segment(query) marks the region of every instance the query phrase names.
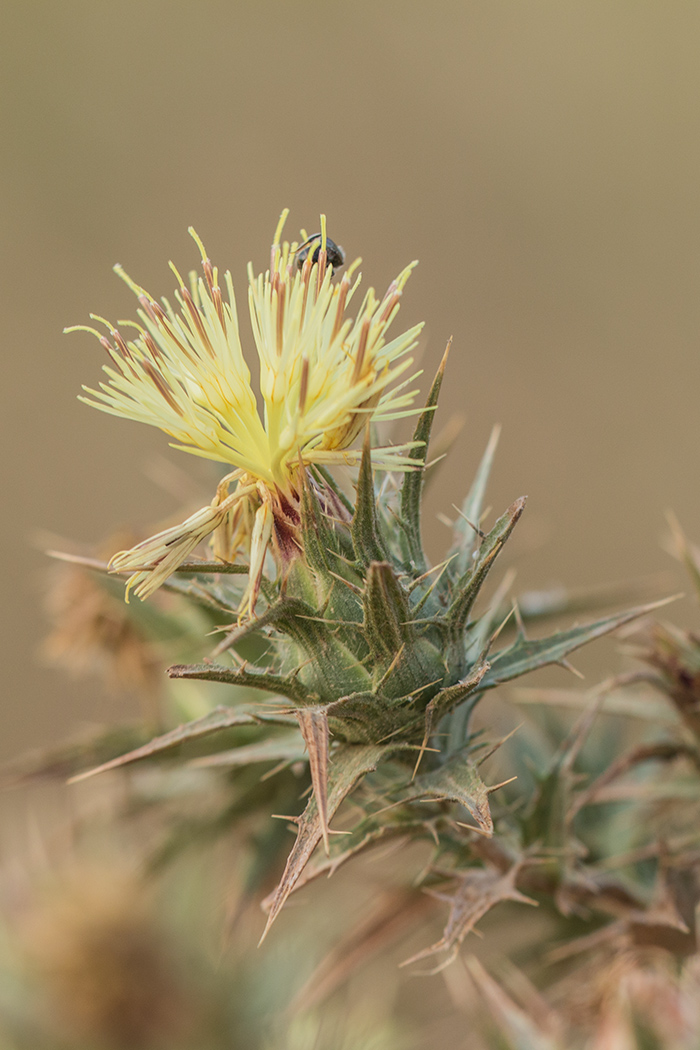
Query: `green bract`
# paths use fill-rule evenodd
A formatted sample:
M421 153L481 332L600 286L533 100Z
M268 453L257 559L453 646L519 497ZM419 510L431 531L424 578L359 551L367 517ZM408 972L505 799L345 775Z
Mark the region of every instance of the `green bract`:
M466 863L471 875L490 885L481 914L501 899L526 900L516 888L517 859L501 874L484 865L471 847L495 834L488 796L498 787L483 780L484 740L472 730L471 715L478 701L494 687L549 664L564 663L570 652L641 614L638 608L532 641L519 625L507 642L499 641L505 612L502 592L480 604L481 588L524 510L525 498L517 499L484 535L478 526L496 442L491 440L457 522L452 546L443 564L429 569L421 538L421 506L431 429L446 361L445 356L414 434L416 469L403 474L400 487L375 490L369 436L365 442L353 501L348 501L324 469L314 466L304 470L297 538L301 549L285 571L263 581L257 619L234 624L214 651L215 662L170 667L170 678L219 682L226 686L260 691L260 704L222 707L92 771L165 756L182 745L207 736L207 754L197 764L223 767L229 777L235 813L250 816L250 808L275 806L297 822L297 836L279 884L268 901L268 928L295 887L320 872L331 870L375 842L393 836L435 839L443 862L449 853L451 870ZM186 584L181 573L168 586L235 618L241 594L236 577L211 564L183 566L194 579ZM284 771L304 763L312 794L299 813L299 782ZM354 812L339 818L344 834L335 836L330 828L342 803L352 795ZM254 739L232 744L233 727L255 727ZM256 791L256 769L269 775L272 762L279 772ZM456 950L468 926L464 923L453 939L436 947Z

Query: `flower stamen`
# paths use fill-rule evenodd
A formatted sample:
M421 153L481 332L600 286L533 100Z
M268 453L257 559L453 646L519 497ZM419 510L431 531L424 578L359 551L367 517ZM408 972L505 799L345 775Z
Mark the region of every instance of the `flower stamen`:
M369 333L370 323L369 317L362 324L359 343L354 365L352 380L353 384L358 383L362 375Z
M219 286L218 274L194 229L190 231L200 251L202 269L188 287L175 266L170 264L178 285L173 306L166 300L156 301L118 266L114 269L138 297L140 321L118 322L136 331L131 339L100 317L110 335L88 328L108 353L107 380L94 390L86 387L85 401L101 410L162 428L172 439L173 447L230 465L213 503L178 525L113 558L113 570L133 572L127 587L141 597L150 595L204 539L210 541L218 558L235 559L239 550L246 551L252 568L243 606L252 614L268 549L272 549L280 571L298 554L299 504L304 472L312 465L357 464L361 452L350 448L369 420L391 420L411 412L416 390L406 388L412 379L397 381L412 363L408 352L415 346L420 324L387 341L387 331L397 312L402 289L414 264L403 270L380 302L370 288L353 319L345 313L359 285L358 259L348 267L342 279L334 282L325 217L321 216L321 234L301 241L306 253L302 262L297 242L281 242L287 210L280 217L270 255L270 270L258 276L248 266L250 318L260 367L260 408L241 345L235 296L230 272L225 274L226 299ZM386 469L411 470L411 444L373 450L375 466Z

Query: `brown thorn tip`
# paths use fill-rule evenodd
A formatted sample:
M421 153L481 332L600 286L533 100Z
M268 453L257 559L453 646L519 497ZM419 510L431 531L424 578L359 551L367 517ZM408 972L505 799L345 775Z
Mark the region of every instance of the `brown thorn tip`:
M510 778L492 786L485 788L488 795L503 787L513 782L518 779L517 775Z

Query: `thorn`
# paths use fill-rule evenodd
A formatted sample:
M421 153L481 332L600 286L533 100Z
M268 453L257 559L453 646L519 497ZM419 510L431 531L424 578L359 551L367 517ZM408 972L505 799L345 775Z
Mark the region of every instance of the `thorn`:
M271 819L279 819L283 820L288 821L296 825L300 824L300 819L298 816L294 816L279 814L271 814Z
M427 471L433 468L447 457L447 453L445 452L436 456L425 464L424 470Z
M355 561L348 558L343 555L339 552L334 550L331 548L324 548L325 552L335 557L339 560L343 562L351 568L355 568ZM342 524L346 524L344 521Z
M444 525L449 528L453 528L455 524L453 520L448 518L444 513L440 512L435 515L437 520Z
M457 511L458 515L465 521L480 538L482 541L486 539L486 534L476 525L467 518L460 508L453 504L453 508ZM485 517L485 513L484 515L481 517Z
M429 688L442 682L443 679L439 678L418 687L414 690L398 698L396 702L402 702L416 697Z
M413 782L417 776L418 770L424 754L427 749L428 734L426 734L423 739L411 777L411 782Z
M96 559L54 550L45 551L47 556L57 560L63 561L106 572L108 571L108 563Z
M431 568L420 576L413 580L411 584L408 586L407 591L409 594L421 583L434 573L439 571L441 575L452 560L457 557L456 553L441 563Z
M504 737L499 740L489 749L485 755L483 755L477 764L479 767L491 757L524 725L524 723L520 723Z
M489 639L485 648L485 652L489 651L504 629L508 622L515 613L515 604L505 617L499 626L498 626Z
M397 665L406 647L406 643L404 642L395 655L390 664L373 691L377 692L386 681Z
M291 760L289 758L285 758L278 763L271 769L269 770L260 777L260 784L271 778L284 769L289 765Z
M217 657L221 655L226 651L233 646L237 638L240 633L241 629L237 624L233 629L228 632L225 636L215 647L212 651L212 656Z
M269 916L262 934L258 942L257 948L260 948L265 940L273 921L274 921L272 916Z
M565 658L564 658L556 663L560 666L571 673L576 677L581 680L585 680L585 675L577 669Z
M343 577L329 569L329 574L336 579L347 586L354 594L361 596L363 592L361 588L358 587L354 584L347 580Z
M433 713L434 709L433 705L433 701L430 701L426 708L425 715L425 728L424 737L422 742L420 748L411 778L411 782L415 779L424 754L428 747L428 743L432 727Z
M239 672L244 670L245 666L247 662L234 648L228 650L230 658L238 665ZM209 658L205 656L204 660L208 660Z
M456 825L458 826L474 832L483 837L488 838L492 838L492 834L491 834L477 825L473 825L463 822L459 821L455 821Z
M524 621L523 620L517 599L513 599L513 612L517 627L519 636L526 641L527 638Z
M518 779L517 775L510 778L495 785L485 788L488 795L503 787L513 782Z
M446 347L438 369L438 373L444 373L454 337L451 334L447 341Z

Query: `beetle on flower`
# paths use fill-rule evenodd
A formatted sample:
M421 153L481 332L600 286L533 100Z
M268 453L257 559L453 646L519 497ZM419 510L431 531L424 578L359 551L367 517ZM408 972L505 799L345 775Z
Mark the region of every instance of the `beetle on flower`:
M256 276L248 267L250 321L259 362L262 415L251 384L251 372L242 349L232 277L225 273L226 300L219 285L218 270L211 263L196 232L189 229L201 252L203 276L191 275L189 289L171 262L178 284L175 309L165 298L159 303L117 266L115 270L139 297L138 322L120 321L116 327L95 314L90 317L106 327L106 334L86 325L66 328L94 333L110 356L106 380L81 399L100 410L159 427L174 440L171 446L233 467L222 479L212 501L182 522L111 558L111 571L131 573L126 587L144 599L160 587L203 541L209 538L216 558L231 562L241 550L249 555L250 575L241 610L252 615L260 586L267 549L272 549L281 571L298 550L296 531L301 490L308 467L358 463L360 452L351 448L370 421L389 421L413 413L415 373L398 381L410 367L420 324L388 341L387 332L397 313L402 290L415 264L411 263L394 279L381 301L370 287L354 318L345 313L360 284L359 258L334 282L325 219L321 216L320 251L307 254L300 268L294 255L299 245L280 241L288 211L283 211L275 235L268 272ZM374 449L374 466L392 470L411 469L410 444ZM120 331L128 326L137 333L129 340ZM335 504L331 490L323 493L329 505ZM320 474L313 483L324 485Z

